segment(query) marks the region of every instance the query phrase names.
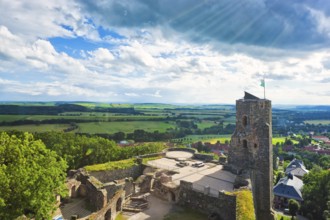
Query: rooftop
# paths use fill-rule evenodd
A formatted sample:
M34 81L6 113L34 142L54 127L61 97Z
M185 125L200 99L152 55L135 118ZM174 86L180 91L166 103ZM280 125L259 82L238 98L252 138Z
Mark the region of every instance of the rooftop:
M303 186L303 181L296 177L292 175L290 175L280 179L278 183L274 186L273 190L274 194L275 195L283 197L295 199L299 201L303 201L301 190Z

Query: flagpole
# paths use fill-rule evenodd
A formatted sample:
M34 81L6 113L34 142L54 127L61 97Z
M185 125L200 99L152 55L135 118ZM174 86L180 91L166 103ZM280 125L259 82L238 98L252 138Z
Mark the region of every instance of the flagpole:
M263 79L264 81L264 99L266 99L265 92L266 83L265 82L265 78Z

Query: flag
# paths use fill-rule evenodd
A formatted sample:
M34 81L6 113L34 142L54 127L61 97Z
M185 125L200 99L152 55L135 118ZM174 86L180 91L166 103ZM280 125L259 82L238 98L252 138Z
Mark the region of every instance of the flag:
M263 78L260 83L260 86L265 88L265 80Z

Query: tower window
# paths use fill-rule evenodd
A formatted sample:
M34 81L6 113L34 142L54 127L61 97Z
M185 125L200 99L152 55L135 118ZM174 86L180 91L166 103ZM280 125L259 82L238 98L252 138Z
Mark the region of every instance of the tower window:
M254 147L255 148L259 147L258 146L255 142Z
M248 124L248 119L246 115L244 115L242 119L243 126L246 127Z
M247 148L248 145L247 140L243 140L243 147L246 148Z

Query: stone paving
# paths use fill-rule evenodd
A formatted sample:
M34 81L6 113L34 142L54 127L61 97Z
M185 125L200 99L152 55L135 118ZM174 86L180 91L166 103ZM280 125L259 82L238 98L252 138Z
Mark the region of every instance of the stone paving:
M167 152L166 153L166 157L174 159L183 159L185 160L193 157L193 153L182 151L169 151Z
M203 191L205 186L210 186L210 191L212 195L217 196L219 191L229 191L229 192L233 191L233 186L236 176L236 175L224 170L222 165L216 165L211 163L207 163L202 167L192 167L192 164L197 161L188 161L189 165L184 167L180 167L176 166L177 161L170 159L166 158L162 158L157 160L151 161L153 166L164 169L173 170L177 172L177 174L174 174L172 177L173 182L177 185L179 185L181 180L184 180L193 183L193 187L199 191Z
M152 195L151 195L148 200L149 200L149 208L142 212L136 214L132 216L127 215L123 216L125 217L129 220L147 220L145 219L152 220L159 220L163 219L166 214L170 213L172 208L173 208L174 204L169 203L169 202L156 197Z

